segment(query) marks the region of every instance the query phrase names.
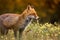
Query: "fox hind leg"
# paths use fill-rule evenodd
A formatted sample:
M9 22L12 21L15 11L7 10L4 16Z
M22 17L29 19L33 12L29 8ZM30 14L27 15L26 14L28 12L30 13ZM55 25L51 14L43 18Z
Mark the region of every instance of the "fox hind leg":
M17 40L17 30L13 30L14 32L14 34L15 40Z
M7 35L8 31L8 29L7 29L3 27L2 29L1 27L1 34L3 35Z

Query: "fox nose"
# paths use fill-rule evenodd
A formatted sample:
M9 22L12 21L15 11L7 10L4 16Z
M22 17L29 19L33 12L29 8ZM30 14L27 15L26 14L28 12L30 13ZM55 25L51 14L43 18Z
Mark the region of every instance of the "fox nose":
M36 17L36 20L40 19L38 18L40 17Z

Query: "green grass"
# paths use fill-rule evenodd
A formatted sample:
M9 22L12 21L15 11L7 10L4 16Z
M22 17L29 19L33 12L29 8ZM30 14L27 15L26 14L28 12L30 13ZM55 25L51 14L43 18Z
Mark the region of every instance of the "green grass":
M29 25L25 28L25 29L22 36L21 40L60 40L60 25L55 26L51 24L46 23L42 25L42 24L37 23L33 23ZM16 40L14 38L13 31L11 29L8 34L4 36L0 35L0 40ZM17 40L20 38L16 37L19 38Z

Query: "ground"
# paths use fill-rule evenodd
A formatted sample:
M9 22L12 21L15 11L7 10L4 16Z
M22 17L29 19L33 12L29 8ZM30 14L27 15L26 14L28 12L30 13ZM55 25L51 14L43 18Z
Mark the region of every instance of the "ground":
M42 25L42 24L37 23L33 23L29 25L28 25L25 29L21 38L21 40L60 40L60 25L55 26L51 24L46 23ZM9 30L8 34L3 36L1 34L0 36L0 40L16 40L14 38L13 31L11 30ZM17 36L17 40L19 39ZM17 35L18 35L18 34L17 33Z

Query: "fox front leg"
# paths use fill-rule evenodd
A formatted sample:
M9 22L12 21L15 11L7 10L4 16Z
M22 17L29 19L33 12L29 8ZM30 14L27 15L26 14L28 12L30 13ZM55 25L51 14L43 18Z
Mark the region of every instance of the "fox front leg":
M22 29L19 29L19 40L21 40L22 35L24 30L24 28L20 28Z

